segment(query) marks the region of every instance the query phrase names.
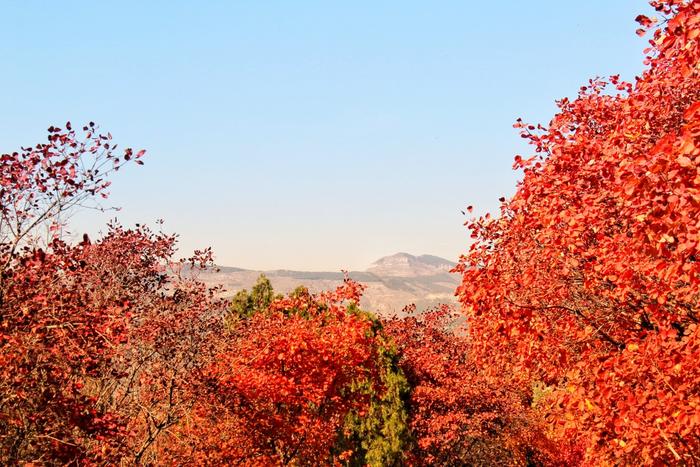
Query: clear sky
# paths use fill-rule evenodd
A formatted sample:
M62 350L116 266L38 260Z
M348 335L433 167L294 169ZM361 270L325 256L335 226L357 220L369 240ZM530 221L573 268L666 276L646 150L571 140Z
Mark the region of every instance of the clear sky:
M57 2L0 0L0 153L44 140L48 125L94 120L120 144L148 150L145 167L131 167L114 177L111 204L123 207L117 217L126 224L164 219L167 230L180 233L183 253L202 246L214 246L218 264L259 269L285 268L307 270L363 269L376 258L399 251L456 259L469 242L461 209L472 203L478 211L494 210L499 196L512 194L518 175L511 170L513 155L526 151L511 123L519 116L530 122L548 122L554 111L554 99L573 95L591 76L618 73L629 80L641 71L644 40L635 36L634 16L648 9L644 2L630 0L477 2L473 1L181 1ZM93 212L77 216L74 231L96 232L107 217Z

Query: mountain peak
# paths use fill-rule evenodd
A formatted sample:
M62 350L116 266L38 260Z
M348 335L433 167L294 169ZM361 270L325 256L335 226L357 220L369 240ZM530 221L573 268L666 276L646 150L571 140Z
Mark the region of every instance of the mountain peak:
M455 263L443 258L431 255L427 255L415 256L404 252L400 252L393 255L383 257L374 262L366 271L379 275L398 277L405 277L428 276L446 273L455 266Z

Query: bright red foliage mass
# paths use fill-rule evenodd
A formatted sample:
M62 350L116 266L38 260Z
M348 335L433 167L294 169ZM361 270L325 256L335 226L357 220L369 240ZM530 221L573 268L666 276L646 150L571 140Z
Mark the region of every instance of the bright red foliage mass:
M542 381L553 388L551 421L563 432L580 438L589 462L700 462L700 375L699 371L700 229L700 94L699 72L700 2L668 0L651 3L666 18L653 33L647 60L649 67L633 84L620 81L618 77L591 80L575 100L561 99L558 113L547 127L517 124L537 152L529 158L516 157L515 166L525 172L514 198L503 202L499 218L482 217L468 224L476 241L458 266L464 277L459 293L467 314L477 357L495 373L504 368L521 375L524 381ZM640 15L641 32L654 27L657 21Z
M516 157L515 166L525 173L514 197L502 203L500 217L485 216L468 223L475 241L456 269L464 276L458 292L467 320L466 329L457 325L449 308L382 323L356 307L363 287L349 279L335 291L314 295L303 289L276 299L269 281L226 304L219 292L197 280L197 271L212 264L212 250L197 251L189 260L173 260L177 237L140 226L129 230L113 222L103 237L71 244L64 232L66 214L106 194L108 175L130 161L141 162L144 151L117 151L110 134L102 135L91 122L79 132L50 127L48 142L0 156L0 464L112 465L117 464L337 464L357 465L572 464L700 464L700 99L700 1L652 1L663 20L639 16L640 34L653 31L644 74L631 84L616 78L591 80L575 100L561 99L558 112L547 127L516 123L536 151L531 158Z
M457 313L446 305L421 315L387 321L386 330L396 343L400 357L400 364L412 389L409 402L409 422L416 446L411 451L410 459L417 465L480 465L571 464L579 459L577 451L565 443L556 443L548 438L543 422L532 408L529 387L524 390L503 374L494 377L483 371L470 356L471 344Z
M48 143L1 156L0 265L0 463L111 464L117 463L246 462L258 464L331 461L353 455L352 449L334 452L351 410L361 420L373 397L381 394L379 344L375 321L356 307L363 287L349 280L336 291L313 295L303 291L272 303L268 308L242 321L225 321L226 303L218 298L220 290L207 288L196 279L196 270L211 264L211 250L198 251L190 260L173 261L176 237L151 231L142 225L130 230L113 223L104 237L71 245L65 241L63 217L73 208L85 205L109 185L104 177L130 159L142 157L128 149L118 157L110 136L98 135L93 123L85 127L82 139L66 124L67 130L50 127Z
M171 454L178 462L215 463L258 465L330 463L332 450L349 410L366 408L369 399L364 393L354 390L363 381L377 381L377 341L372 328L373 324L364 314L347 309L346 302L357 303L361 288L349 279L345 285L332 292L316 296L306 293L275 300L267 312L260 312L248 319L235 324L219 349L215 361L205 370L204 387L199 393L202 398L195 408L195 416L176 437L181 438L184 446Z
M134 157L130 148L117 158L110 137L96 134L94 124L84 128L85 138L80 140L67 124L68 130L49 128L49 143L1 157L0 264L0 462L111 463L126 457L139 462L160 432L178 421L194 395L186 389L211 347L208 339L220 324L221 302L199 282L174 275L184 264L172 260L175 238L140 227L131 231L112 224L104 237L92 243L86 235L77 246L62 241L62 217L70 208L84 204L109 185L102 177ZM203 251L191 259L191 267L210 261L210 251Z

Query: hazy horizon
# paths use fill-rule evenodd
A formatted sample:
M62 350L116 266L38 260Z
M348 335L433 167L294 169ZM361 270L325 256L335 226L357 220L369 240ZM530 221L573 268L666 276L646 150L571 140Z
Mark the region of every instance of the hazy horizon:
M280 271L309 272L340 272L343 270L351 272L364 272L369 269L379 260L398 255L408 254L418 259L422 256L430 256L451 261L456 263L456 260L452 260L434 255L423 253L418 254L402 251L398 251L376 258L366 265L356 268L349 269L343 267L332 269L301 269L281 268L277 267L268 269L252 268L247 268L231 264L221 264L217 262L216 266L223 267L232 267L246 270L267 272Z
M227 2L164 2L74 5L22 2L3 5L0 52L5 68L0 78L3 113L0 129L0 154L44 140L47 126L95 121L122 146L148 149L144 167L130 167L114 176L109 204L122 207L119 213L84 212L74 218L74 232L95 234L115 214L126 225L165 219L165 230L181 234L181 253L212 245L218 264L256 270L284 269L308 271L362 270L381 257L400 252L436 255L453 261L468 248L469 239L461 209L474 204L476 213L495 210L500 196L513 194L517 174L511 170L513 155L527 151L512 124L516 118L546 123L555 111L554 100L575 94L588 77L618 73L630 81L641 69L646 39L636 38L634 17L649 6L639 2L599 2L502 2L478 10L464 2L382 4L358 1L349 6L314 1L231 4Z

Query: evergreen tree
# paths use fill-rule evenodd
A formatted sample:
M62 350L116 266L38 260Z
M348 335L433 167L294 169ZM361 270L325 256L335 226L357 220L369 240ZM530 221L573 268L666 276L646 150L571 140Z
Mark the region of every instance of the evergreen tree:
M260 311L266 310L275 298L274 290L270 281L264 274L260 274L250 293L245 288L237 292L232 299L229 308L229 316L226 318L247 318Z

